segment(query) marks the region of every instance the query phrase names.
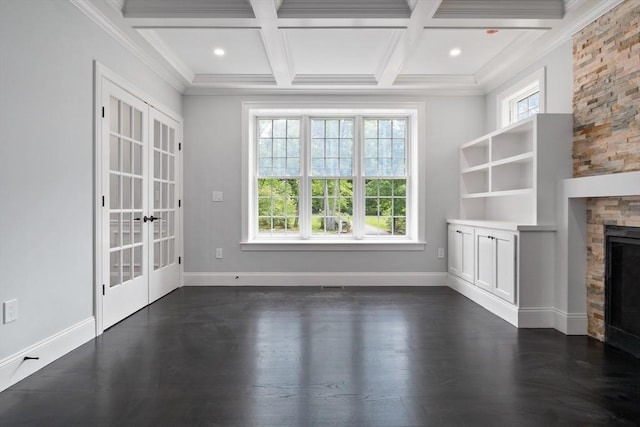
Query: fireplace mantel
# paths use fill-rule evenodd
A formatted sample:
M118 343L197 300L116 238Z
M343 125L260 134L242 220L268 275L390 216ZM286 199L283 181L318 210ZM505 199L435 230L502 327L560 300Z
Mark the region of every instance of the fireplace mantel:
M556 244L558 259L556 267L556 293L555 298L556 318L555 328L567 334L575 334L582 335L587 334L587 316L586 312L587 296L586 282L587 260L587 244L586 237L587 221L586 206L587 198L596 197L611 197L640 196L640 172L619 173L567 179L560 181L557 193L558 223L557 239Z

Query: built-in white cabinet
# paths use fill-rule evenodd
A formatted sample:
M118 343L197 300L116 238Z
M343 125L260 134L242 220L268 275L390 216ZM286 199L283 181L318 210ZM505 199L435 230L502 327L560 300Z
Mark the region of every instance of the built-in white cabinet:
M517 268L516 245L517 236L513 233L489 229L477 228L475 232L475 285L511 303L515 303L516 287L516 272Z
M465 280L473 281L474 275L474 229L471 227L463 226L449 225L448 230L448 250L449 272Z
M572 177L572 156L573 120L571 114L539 114L464 144L460 148L460 218L448 219L449 251L449 286L518 327L554 327L553 299L555 259L556 188L560 180Z

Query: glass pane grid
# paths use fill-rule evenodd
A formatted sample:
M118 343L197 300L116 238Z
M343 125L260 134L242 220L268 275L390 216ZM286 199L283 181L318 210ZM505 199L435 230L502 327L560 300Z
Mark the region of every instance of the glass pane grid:
M328 176L340 177L353 175L353 119L312 119L311 124L312 133L311 146L311 176Z
M258 119L258 145L257 168L259 177L290 177L299 176L301 171L300 158L300 119Z
M269 179L258 179L258 233L262 235L280 236L299 235L299 201L300 181L296 179L287 179L267 178Z
M365 181L365 236L406 236L406 179L369 179Z
M365 119L364 124L364 176L381 176L385 177L400 176L406 176L406 119Z
M527 118L535 114L539 113L539 92L536 92L528 96L517 101L516 111L517 115L517 120Z
M349 179L312 179L311 183L312 193L312 234L315 236L352 236L353 218L353 180Z

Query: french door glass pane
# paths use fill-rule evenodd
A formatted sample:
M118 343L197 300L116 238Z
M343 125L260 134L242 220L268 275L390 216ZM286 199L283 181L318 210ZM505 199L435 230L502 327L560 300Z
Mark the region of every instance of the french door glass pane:
M143 271L142 246L142 232L141 225L143 201L143 149L142 140L144 131L143 115L141 111L111 96L109 116L110 129L109 142L109 209L109 245L111 249L110 256L110 286L117 286L133 278L136 268L139 274Z
M143 259L142 255L143 251L142 250L142 246L136 246L133 250L133 264L134 262L133 269L133 276L134 278L142 275L142 271Z
M153 222L154 256L154 270L174 264L176 260L175 253L175 235L173 219L177 208L177 202L175 190L176 168L176 157L174 153L176 148L175 129L154 119L154 146L153 150L154 190L154 215L157 219Z

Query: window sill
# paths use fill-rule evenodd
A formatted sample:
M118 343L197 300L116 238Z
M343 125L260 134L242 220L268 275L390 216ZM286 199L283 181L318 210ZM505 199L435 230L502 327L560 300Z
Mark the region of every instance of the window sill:
M288 240L255 240L257 241L241 242L240 244L242 251L421 251L425 249L426 243L406 240L398 241L380 240L338 241L334 240L320 241L298 240L294 241Z

